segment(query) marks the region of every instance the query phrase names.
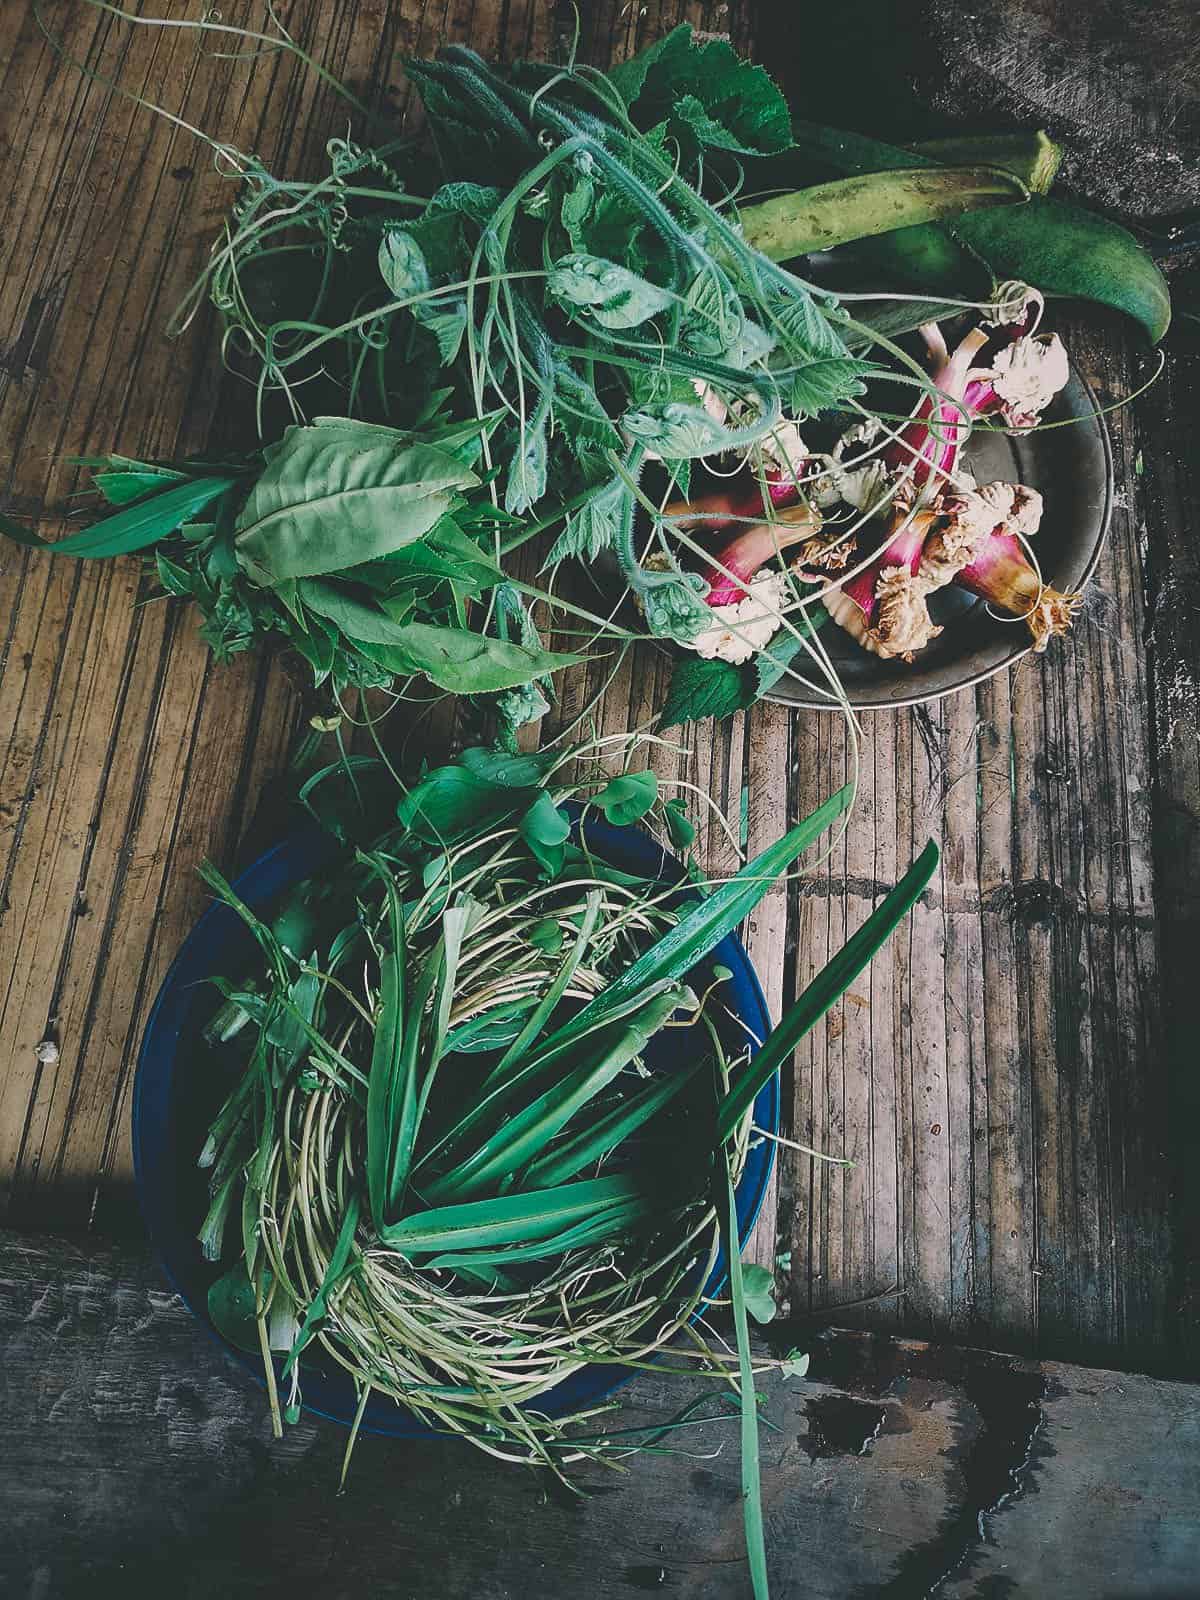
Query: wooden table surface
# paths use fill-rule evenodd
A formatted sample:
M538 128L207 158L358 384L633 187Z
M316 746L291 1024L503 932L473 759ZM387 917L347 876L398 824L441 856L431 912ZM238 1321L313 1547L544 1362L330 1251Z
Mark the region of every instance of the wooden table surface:
M794 1309L860 1325L1143 1369L1182 1370L1197 1347L1195 1281L1197 1043L1188 1015L1200 938L1200 747L1197 740L1200 585L1197 340L1184 323L1157 387L1109 418L1117 466L1116 516L1085 614L1070 644L929 708L867 717L858 810L837 858L764 901L748 928L751 951L776 1009L866 916L931 835L942 843L943 867L909 923L798 1053L784 1097L794 1137L855 1161L849 1172L785 1152L758 1257L781 1253ZM205 898L192 870L205 854L231 869L270 832L271 790L301 716L284 671L265 657L214 666L186 609L150 599L136 563L78 564L4 547L0 568L0 1221L19 1228L103 1226L126 1210L131 1183L128 1109L136 1048L156 987ZM0 137L6 180L0 200L0 508L57 532L82 481L70 458L110 450L164 456L203 448L221 397L210 316L169 342L165 320L201 266L233 192L202 143L130 98L153 102L288 173L309 170L346 113L315 77L283 53L220 61L192 29L131 26L74 0L45 0L40 13L74 62L56 54L23 4L0 11ZM296 38L341 79L400 109L403 53L465 38L488 55L547 54L570 33L572 9L535 0L296 0L284 9ZM700 784L744 826L750 850L772 839L848 777L846 730L832 717L765 706L720 726L693 726L658 770ZM1046 120L1069 140L1071 181L1088 188L1087 129L1145 141L1165 126L1152 88L1114 100L1105 74L1143 69L1108 57L1069 81L1043 57L1031 100L994 93L998 119ZM781 72L796 61L787 5L582 4L581 52L603 64L683 19L761 47ZM1058 314L1074 359L1106 404L1124 399L1154 368L1114 316ZM981 51L980 84L1011 83L1016 40L1088 23L1047 0L1008 0L1001 27L953 36L959 72ZM628 661L596 709L607 730L643 723L662 701L665 660L650 649ZM579 714L602 681L599 669L564 679L558 723ZM711 868L733 864L719 828L703 836ZM264 8L231 0L223 20L252 25ZM455 731L443 723L418 732L435 755ZM199 7L162 1L153 12L194 19ZM1176 123L1194 105L1173 86Z

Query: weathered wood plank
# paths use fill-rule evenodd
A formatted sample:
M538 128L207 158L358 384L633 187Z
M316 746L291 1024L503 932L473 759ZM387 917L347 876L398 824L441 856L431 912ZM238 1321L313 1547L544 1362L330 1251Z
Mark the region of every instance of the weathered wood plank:
M262 1390L207 1337L140 1251L0 1234L0 1488L6 1511L0 1582L13 1595L141 1594L165 1583L178 1596L285 1594L316 1582L333 1593L496 1600L523 1592L557 1600L579 1593L605 1600L655 1588L716 1600L747 1594L735 1427L713 1422L675 1438L676 1454L641 1456L619 1473L587 1470L577 1499L533 1472L496 1464L463 1444L360 1437L345 1494L335 1493L346 1431L307 1415L272 1442ZM844 1333L812 1343L814 1382L764 1381L763 1492L773 1593L830 1597L925 1594L943 1576L950 1596L1176 1597L1192 1593L1200 1551L1200 1416L1194 1388L1108 1372ZM693 1381L642 1373L623 1394L622 1425L667 1418L697 1391Z

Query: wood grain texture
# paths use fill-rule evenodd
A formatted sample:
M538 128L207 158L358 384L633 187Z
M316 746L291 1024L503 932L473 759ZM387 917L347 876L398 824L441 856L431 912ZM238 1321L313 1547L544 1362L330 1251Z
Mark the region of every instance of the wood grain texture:
M346 1431L307 1415L272 1442L262 1390L205 1335L141 1250L0 1233L0 1491L6 1508L0 1586L14 1597L171 1593L183 1599L306 1592L447 1600L504 1600L516 1594L619 1600L656 1588L702 1600L730 1600L747 1595L736 1443L730 1423L708 1423L677 1438L679 1453L633 1459L620 1472L588 1469L577 1498L533 1472L498 1465L461 1443L359 1438L345 1494L335 1494ZM1004 1595L1005 1600L1131 1600L1192 1595L1200 1547L1200 1423L1195 1388L1113 1373L837 1332L813 1344L813 1380L764 1382L763 1483L768 1558L776 1594L824 1599L923 1594L939 1577L952 1600ZM642 1373L624 1393L623 1425L669 1417L697 1392L694 1381Z
M806 865L750 919L749 944L775 1012L868 915L931 835L943 844L943 867L911 921L798 1053L784 1090L791 1136L855 1163L849 1170L784 1150L755 1255L787 1258L786 1284L798 1313L1141 1366L1185 1366L1198 1347L1200 1308L1191 1263L1200 1202L1186 1144L1197 1110L1188 1004L1200 918L1200 754L1197 747L1196 355L1184 329L1163 384L1113 419L1119 513L1075 642L937 707L867 717L854 824L827 861ZM128 1105L133 1058L150 999L202 900L192 869L206 853L228 868L268 834L278 807L259 808L300 717L281 668L261 659L214 667L185 611L141 600L135 563L93 567L3 550L0 572L0 1215L15 1223L83 1222L129 1186ZM26 6L0 11L0 137L12 178L0 200L0 508L61 525L78 484L72 454L196 449L238 414L215 369L207 315L174 343L162 335L169 312L201 265L232 191L195 139L114 92L108 79L288 171L309 172L348 117L334 94L285 54L214 62L193 31L129 26L73 0L47 0L41 11L88 78L49 48ZM547 53L571 37L572 9L542 0L293 0L286 13L295 37L382 113L406 109L401 55L460 38L491 54ZM763 706L724 725L676 730L654 759L662 780L693 784L725 811L743 848L758 849L851 776L851 752L837 719ZM621 57L682 18L763 47L781 72L796 58L785 6L597 3L581 6L580 49L595 62ZM663 652L645 647L567 675L546 738L590 717L605 733L648 724L662 702L670 665ZM1092 316L1065 325L1074 357L1106 403L1128 395L1147 370L1115 321ZM456 736L455 715L440 706L406 733L408 751L435 755ZM710 870L732 870L739 853L713 817L700 837ZM1063 100L1062 126L1085 125L1097 106ZM262 18L248 0L223 8L228 22ZM45 1039L57 1042L57 1063L36 1059Z

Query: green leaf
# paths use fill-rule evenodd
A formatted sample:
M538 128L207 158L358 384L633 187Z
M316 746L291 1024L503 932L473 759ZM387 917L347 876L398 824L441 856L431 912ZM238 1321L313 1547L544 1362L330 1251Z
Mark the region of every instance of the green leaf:
M614 476L610 481L594 491L583 505L568 515L564 529L547 556L546 567L554 566L571 556L590 563L615 544L631 495L629 488L620 478Z
M810 363L790 372L787 379L790 389L790 411L795 417L812 416L839 407L847 400L855 398L865 393L864 379L879 375L880 368L874 363L854 358L839 358Z
M604 814L608 822L615 826L625 826L637 822L651 809L658 797L658 781L653 771L648 770L621 775L614 778L591 800Z
M782 630L755 656L753 664L756 676L756 696L760 697L768 693L784 677L797 654L803 650L802 640L789 630ZM818 605L798 619L793 619L797 632L806 637L816 631L828 621L828 615L823 606Z
M502 1123L477 1149L445 1173L424 1185L423 1193L432 1203L476 1194L507 1179L540 1154L569 1121L642 1052L651 1039L678 1008L696 999L687 988L676 985L653 997L628 1021L600 1031L592 1042L584 1060L541 1095L507 1114Z
M761 1089L791 1055L799 1041L850 985L912 908L939 864L939 850L931 840L906 874L796 1000L753 1058L736 1073L718 1111L718 1134L723 1139L729 1138Z
M664 122L676 137L688 137L697 143L742 153L766 153L786 149L791 141L790 117L783 95L764 70L741 59L726 40L716 39L697 45L687 24L682 24L626 63L612 67L608 73L638 126L646 130Z
M261 1350L257 1326L256 1292L243 1261L239 1262L209 1286L207 1297L207 1307L210 1320L221 1337L240 1350L257 1354Z
M560 1185L546 1189L427 1210L390 1225L380 1233L382 1242L406 1255L427 1254L444 1250L491 1247L547 1238L606 1209L641 1199L642 1191L635 1178L625 1175L614 1176Z
M113 456L105 467L93 473L92 482L109 504L122 506L186 479L187 474L177 470Z
M519 831L535 858L546 872L547 877L552 878L560 872L565 858L565 844L570 832L569 820L546 792L542 790L520 821Z
M599 919L601 904L600 891L593 889L588 892L583 914L573 946L553 982L547 989L523 1027L511 1043L483 1086L484 1090L502 1080L510 1067L517 1062L540 1033L565 993L591 941Z
M691 653L677 657L659 725L661 730L674 726L711 717L724 718L744 709L750 702L744 676L737 666L716 658L704 658Z
M424 536L450 508L455 493L478 484L478 477L451 452L432 445L410 443L397 431L340 419L326 424L289 428L251 492L236 522L236 549L239 562L253 582L274 586L287 579L335 573L386 555Z
M648 449L665 458L689 459L704 456L731 447L730 432L701 405L682 401L672 401L657 407L649 406L627 410L622 417L622 426L626 432Z
M742 1278L745 1309L759 1324L766 1324L772 1321L778 1313L774 1295L774 1278L772 1273L760 1265L742 1265Z
M543 1048L546 1053L590 1027L609 1012L643 992L651 983L682 978L707 956L719 941L742 922L771 888L778 876L850 806L854 789L847 785L746 865L736 875L715 887L710 895L689 905L677 922L578 1013L576 1017L547 1040Z
M803 1378L807 1375L811 1360L810 1355L797 1349L792 1349L781 1363L781 1374L786 1378Z
M405 299L425 292L431 285L430 273L419 243L407 229L389 228L381 236L378 253L379 270L390 293L397 299Z
M468 307L466 297L454 293L417 302L409 308L416 321L434 337L438 348L438 354L443 367L450 367L457 359L468 322Z
M739 1372L741 1468L743 1512L748 1561L754 1600L769 1600L762 1507L757 1404L745 1298L735 1190L731 1171L727 1164L725 1174L725 1204L722 1229L728 1264Z
M303 1349L320 1330L328 1316L329 1299L350 1268L360 1204L357 1192L351 1190L338 1235L325 1272L316 1294L306 1310L294 1343L285 1362L283 1376L287 1377Z
M490 1265L502 1266L519 1262L544 1259L628 1233L631 1224L648 1213L651 1207L645 1198L619 1206L612 1206L556 1234L527 1245L502 1247L497 1249L446 1253L433 1258L424 1265L428 1268L478 1269Z
M392 873L384 861L369 857L374 862L376 875L384 887L388 922L388 946L380 956L380 986L366 1104L366 1165L371 1216L378 1231L401 1201L407 1176L415 1125L416 1089L414 1071L405 1072L406 972L407 954L403 911Z
M547 486L548 448L545 425L526 427L520 436L509 473L504 500L505 510L513 514L524 513L545 496Z
M672 847L678 850L690 848L697 836L697 830L687 813L686 803L681 797L665 802L663 809L664 817Z
M586 254L576 253L562 258L553 265L548 275L546 287L549 295L579 312L583 321L590 321L606 329L626 329L638 326L666 309L673 301L670 293L614 262Z
M236 484L236 477L224 476L187 480L142 500L78 533L56 541L48 541L6 516L0 515L0 533L21 544L57 554L96 559L117 556L141 550L172 534L198 511Z
M550 759L536 756L507 756L480 749L464 750L458 762L433 770L407 793L396 808L400 824L427 842L451 842L474 828L485 828L528 806L533 793L542 783Z
M403 627L403 639L399 643L407 671L422 673L440 688L456 694L490 693L519 686L586 659L580 655L547 651L479 635L468 630L410 622Z
M564 942L564 937L561 925L555 918L549 917L539 922L529 931L528 940L531 945L551 955L559 954Z
M651 1081L637 1094L623 1101L609 1113L560 1143L532 1163L523 1176L523 1187L547 1187L562 1182L610 1153L641 1127L659 1115L665 1108L694 1078L701 1068L712 1064L709 1058L701 1056L686 1065Z

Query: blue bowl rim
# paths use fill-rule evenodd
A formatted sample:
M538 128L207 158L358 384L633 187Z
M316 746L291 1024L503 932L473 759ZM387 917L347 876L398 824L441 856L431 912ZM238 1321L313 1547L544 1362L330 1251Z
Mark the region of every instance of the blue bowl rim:
M202 912L168 969L147 1018L136 1067L131 1112L135 1188L151 1246L170 1284L213 1341L265 1388L261 1361L230 1344L212 1325L205 1300L188 1284L194 1273L181 1271L168 1222L164 1223L155 1188L164 1181L160 1160L170 1150L170 1117L160 1118L157 1140L148 1107L158 1079L169 1106L177 1046L187 1030L190 994L215 968L205 959L203 973L190 971L223 926L240 932L242 925L229 907L215 901ZM311 824L286 836L239 873L231 887L251 907L267 905L287 889L336 861L346 848L324 829ZM638 869L652 872L656 856L658 875L688 890L683 866L639 828L614 826L589 817L585 824L589 844L600 854L641 858ZM756 973L740 939L730 933L708 959L731 968L729 990L740 999L731 1007L757 1039L764 1040L773 1023ZM633 1378L631 1370L615 1364L590 1366L570 1376L538 1400L542 1413L566 1414L606 1398ZM736 1193L739 1242L744 1247L761 1211L775 1159L775 1141L762 1138L751 1146ZM367 1403L359 1431L403 1438L449 1437L423 1423L388 1396L376 1395ZM331 1382L336 1393L339 1374L308 1374L302 1410L349 1427L356 1409L349 1375L341 1375L348 1391L345 1406L333 1405L323 1394ZM776 1134L781 1116L778 1072L761 1090L754 1104L754 1125ZM727 1279L727 1261L721 1248L696 1315L719 1294ZM194 1223L184 1225L184 1236L193 1241L195 1271L212 1272L194 1245Z

